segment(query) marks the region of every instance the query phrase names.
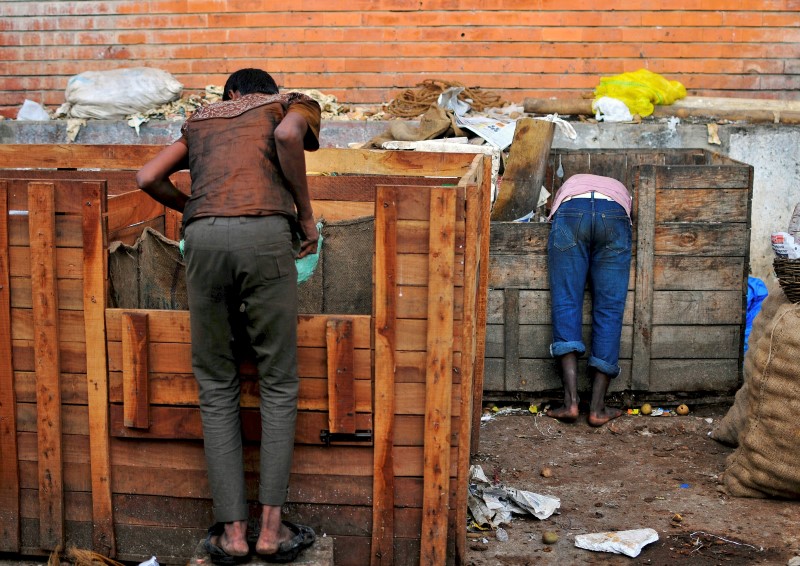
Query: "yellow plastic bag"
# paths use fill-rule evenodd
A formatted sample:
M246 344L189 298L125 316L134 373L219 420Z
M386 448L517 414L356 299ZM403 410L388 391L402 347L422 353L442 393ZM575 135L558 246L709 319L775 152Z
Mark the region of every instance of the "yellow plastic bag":
M637 114L643 117L653 113L654 105L671 105L674 101L686 97L686 89L679 81L670 81L659 75L643 68L634 72L624 73L610 77L602 77L599 84L595 90L595 101L605 96L620 100L625 103L632 114Z

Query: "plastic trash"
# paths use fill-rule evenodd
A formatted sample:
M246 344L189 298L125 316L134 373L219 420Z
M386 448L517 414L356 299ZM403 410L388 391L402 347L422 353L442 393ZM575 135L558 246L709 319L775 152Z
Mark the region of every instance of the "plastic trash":
M145 561L140 563L139 566L159 566L159 563L156 557L152 556L151 558Z
M495 532L495 537L498 541L502 542L506 542L509 540L509 536L506 530L501 527L498 527Z
M319 234L319 239L317 245L317 253L308 255L295 261L298 274L298 283L301 283L309 279L313 274L317 267L322 249L323 244L322 227L322 223L318 222L316 226Z
M625 73L610 77L602 77L599 84L595 90L595 102L603 97L610 97L624 102L631 113L644 117L653 113L655 105L668 105L686 96L686 89L680 82L668 80L661 76L645 69L641 69L633 72Z
M748 280L747 299L746 324L744 338L744 344L743 351L747 353L749 335L752 329L753 321L761 309L761 304L768 295L768 289L766 285L761 279L749 275Z
M49 121L50 117L44 107L33 101L25 99L16 119L19 121Z
M604 97L599 98L593 102L592 107L595 113L595 116L598 121L613 122L628 122L633 120L633 116L627 106L623 101L610 97Z
M586 550L610 552L635 557L639 555L643 547L659 539L658 533L651 528L622 531L593 533L575 536L575 546Z

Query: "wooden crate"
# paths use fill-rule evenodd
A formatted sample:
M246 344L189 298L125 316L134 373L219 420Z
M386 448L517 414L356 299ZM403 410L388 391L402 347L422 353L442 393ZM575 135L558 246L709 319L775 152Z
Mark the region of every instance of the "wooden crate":
M611 391L680 392L729 392L740 384L747 287L753 171L751 166L702 150L619 150L611 151L552 151L545 186L553 195L565 179L578 172L610 176L623 182L633 194L633 253L620 355L621 375L611 383ZM492 222L485 378L485 394L500 397L533 395L561 389L561 382L548 349L552 339L546 247L550 224ZM584 340L590 345L590 299L587 292L584 308ZM585 377L578 383L584 391L589 385Z
M144 146L5 146L0 146L0 482L0 552L41 555L63 544L91 548L118 559L136 561L155 555L163 562L185 562L212 521L195 388L191 367L188 311L123 310L107 308L107 245L110 237L132 242L147 225L175 236L179 219L134 189L133 172L161 148ZM304 315L299 318L300 407L287 515L334 538L336 564L402 564L463 562L466 542L464 528L470 446L480 408L488 268L489 161L482 156L322 149L307 156L314 210L330 220L375 215L375 244L372 315ZM242 361L246 469L255 500L259 425L256 382L252 363ZM339 433L328 446L321 440L321 432ZM369 430L366 440L346 435Z

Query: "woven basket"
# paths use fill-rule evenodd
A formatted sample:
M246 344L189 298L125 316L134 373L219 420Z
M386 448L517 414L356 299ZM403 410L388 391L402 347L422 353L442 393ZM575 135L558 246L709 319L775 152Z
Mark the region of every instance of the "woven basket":
M775 273L786 296L792 303L800 303L800 259L775 258L773 265Z

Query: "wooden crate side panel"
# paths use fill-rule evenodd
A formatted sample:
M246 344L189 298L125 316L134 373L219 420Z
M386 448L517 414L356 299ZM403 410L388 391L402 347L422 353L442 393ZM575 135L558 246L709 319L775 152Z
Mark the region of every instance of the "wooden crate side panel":
M460 178L468 172L474 156L470 154L330 149L306 153L306 165L309 173L345 173L414 176L436 176ZM0 148L0 168L32 168L71 169L78 168L112 170L137 170L161 150L163 146L131 145L27 144L3 144Z
M12 356L12 347L13 317L11 308L12 302L9 271L9 222L8 193L7 182L0 180L0 552L18 552L20 547L20 506L19 499L20 479L18 467L16 407L16 376L13 369Z

